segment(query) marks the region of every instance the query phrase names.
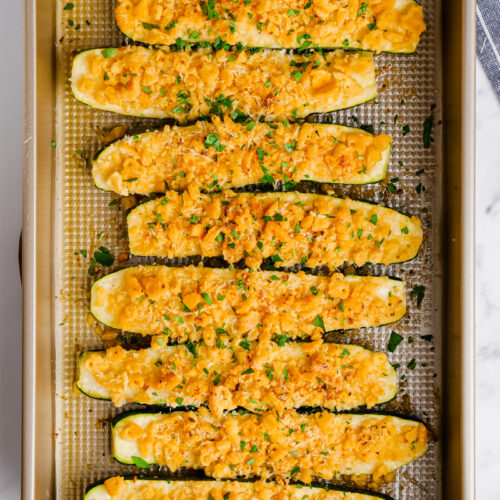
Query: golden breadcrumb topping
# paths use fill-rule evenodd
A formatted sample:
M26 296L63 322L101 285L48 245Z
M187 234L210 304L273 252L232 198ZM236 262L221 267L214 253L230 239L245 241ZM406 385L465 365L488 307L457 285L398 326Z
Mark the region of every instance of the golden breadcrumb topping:
M243 500L371 500L378 498L368 493L349 492L330 486L328 490L322 488L296 484L291 484L257 481L253 482L237 481L215 481L142 479L128 479L119 476L106 479L103 485L97 486L86 495L85 499L107 500L108 496L97 496L106 493L111 498L118 498L122 500Z
M77 99L96 108L129 115L163 118L173 118L179 121L193 120L203 115L224 113L238 118L242 113L254 117L265 116L271 119L301 118L313 113L327 112L356 105L375 97L376 91L374 60L371 53L337 51L314 55L294 54L278 51L249 52L207 51L189 52L131 46L119 48L95 49L82 52L74 58L72 73L72 89Z
M259 268L264 259L271 259L275 267L286 267L301 263L312 268L325 265L333 269L347 262L362 265L366 263L383 264L406 261L415 256L422 241L422 230L418 218L408 217L390 209L372 204L316 194L286 193L235 193L229 190L218 194L204 195L194 186L189 186L187 192L179 193L171 190L161 197L135 208L127 217L130 249L133 255L166 257L170 258L200 255L204 257L223 256L228 263L244 260L246 265L253 269Z
M291 187L293 183L305 180L336 183L359 184L380 181L386 174L392 139L385 134L373 135L362 130L335 125L306 123L302 124L292 124L285 122L263 123L249 121L244 124L236 123L227 116L222 120L214 115L211 121L198 121L194 125L182 127L166 125L164 129L125 138L110 145L93 162L93 174L97 187L123 195L162 192L169 189L184 190L194 182L201 190L208 191L239 187L252 184L280 181Z
M244 336L250 340L284 334L293 338L311 336L317 340L324 331L374 326L397 321L405 314L405 295L403 282L383 277L345 276L337 272L329 276L308 275L302 272L288 273L273 271L254 272L246 270L216 269L192 266L181 268L162 266L138 266L124 269L106 276L93 285L91 293L91 310L96 319L111 327L147 335L164 333L167 338L179 341L203 339L208 345L214 345L219 336L229 340Z
M96 383L98 391L95 395L109 397L117 407L129 402L152 404L195 406L208 403L213 415L220 416L224 410L242 407L255 411L272 408L283 409L304 406L319 406L333 410L347 410L362 406L371 407L392 398L397 390L397 375L384 353L373 352L356 345L323 343L319 341L299 343L251 342L245 340L230 348L221 334L215 346L199 344L165 346L163 336L154 337L151 348L140 350L126 350L118 346L103 351L85 352L80 359L80 374L78 386L91 397Z
M422 456L426 450L426 428L422 423L390 416L371 414L333 414L325 411L309 414L299 414L292 410L280 413L271 410L260 414L246 413L225 414L221 417L215 417L204 407L195 412L175 412L168 414L133 414L117 422L113 429L113 446L115 457L126 462L132 462L131 455L139 457L149 463L155 463L174 471L181 467L204 470L206 474L214 478L257 477L266 478L273 476L296 479L308 483L314 478L331 479L338 474L354 475L371 474L377 478Z
M179 38L195 43L208 42L221 45L225 42L232 45L239 43L255 47L282 48L354 48L377 51L401 52L406 53L415 51L421 34L425 28L422 7L412 0L376 0L368 2L361 0L244 0L171 1L163 0L119 0L115 13L118 26L129 38L150 44L175 44Z

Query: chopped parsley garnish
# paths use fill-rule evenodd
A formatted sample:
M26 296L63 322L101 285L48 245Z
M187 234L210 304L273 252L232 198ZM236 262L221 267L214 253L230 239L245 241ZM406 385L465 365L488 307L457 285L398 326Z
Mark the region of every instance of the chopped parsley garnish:
M211 305L213 303L212 300L208 294L209 293L203 292L201 295L204 301L209 305Z
M313 323L313 325L318 327L325 331L325 328L323 319L321 316L317 315L314 320Z
M107 48L101 51L102 55L106 58L109 58L113 56L117 51L117 49L115 48Z
M390 352L394 352L398 345L402 342L403 338L404 337L400 335L396 332L392 330L388 345L388 351Z
M99 249L94 252L94 258L96 262L104 266L111 266L114 262L114 258L109 249L103 246L100 246Z
M288 339L288 335L276 334L274 340L278 346L282 347L283 346L284 346Z
M144 468L149 469L151 465L142 458L137 456L133 456L131 457L135 465L140 468Z
M423 132L422 136L423 140L423 145L425 149L429 148L431 144L434 140L431 134L432 134L432 130L434 121L434 115L431 113L425 120L423 126Z
M365 2L363 2L357 13L357 17L360 17L361 15L366 13L368 6L369 5Z
M420 306L425 296L425 287L423 286L414 286L413 290L412 290L410 295L412 299L416 299L417 303L417 307L421 307Z
M292 76L296 81L298 83L301 81L303 74L302 72L295 70L291 73Z
M215 0L207 0L207 2L203 1L200 1L200 5L202 12L207 18L208 19L220 19L221 17L219 13L215 10Z

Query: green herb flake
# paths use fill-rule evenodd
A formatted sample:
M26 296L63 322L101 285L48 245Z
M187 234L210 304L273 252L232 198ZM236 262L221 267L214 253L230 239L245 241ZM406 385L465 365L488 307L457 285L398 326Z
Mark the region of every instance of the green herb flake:
M407 366L409 368L407 369L414 370L417 364L417 363L414 357L408 364Z
M429 148L431 144L434 140L432 136L432 132L434 121L434 114L431 113L425 120L423 126L423 135L422 133L423 145L425 149Z
M298 84L301 81L303 74L302 72L295 70L291 72L291 75L295 80Z
M213 303L212 300L208 294L209 293L203 292L201 295L204 301L209 305L211 305Z
M417 307L421 307L420 306L425 296L425 287L423 286L414 286L413 290L411 292L410 296L412 299L416 299L417 303Z
M115 53L116 55L117 50L116 48L106 48L101 51L102 55L106 58L111 58Z
M114 258L109 249L103 246L100 246L99 249L94 252L94 258L96 262L104 266L111 266L114 262Z
M402 341L403 340L403 336L399 335L397 332L393 331L392 330L388 345L388 351L392 353Z
M150 468L150 464L143 459L143 458L136 456L131 456L132 460L135 465L140 468L144 468L148 469Z
M321 316L317 315L314 320L313 323L313 325L318 327L325 331L325 327L323 319Z

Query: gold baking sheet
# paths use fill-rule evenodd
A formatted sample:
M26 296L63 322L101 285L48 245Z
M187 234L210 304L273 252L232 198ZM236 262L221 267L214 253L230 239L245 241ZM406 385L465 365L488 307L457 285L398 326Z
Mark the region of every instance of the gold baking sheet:
M409 298L407 316L397 324L345 334L342 339L386 351L392 330L404 336L404 340L390 357L392 363L399 363L400 390L396 401L382 408L421 418L431 430L430 448L425 457L397 472L394 482L382 490L398 498L439 499L441 468L439 430L441 407L441 343L442 323L441 298L441 204L442 200L441 141L441 104L439 42L437 35L439 23L439 2L424 0L427 28L415 55L380 55L376 59L379 96L376 102L317 118L351 126L372 125L376 133L386 133L395 138L388 177L397 190L393 193L388 191L387 183L360 187L318 186L313 189L374 201L422 218L426 239L417 258L407 264L387 266L368 266L356 271L365 274L384 274L405 279ZM81 49L122 44L126 41L115 26L112 0L76 0L73 10L62 10L66 2L57 5L58 34L56 48L58 75L56 141L56 234L55 263L56 315L54 320L56 392L55 415L56 488L59 499L80 499L88 485L113 474L134 474L138 469L117 464L112 458L108 419L120 411L107 402L93 400L75 392L76 359L79 352L104 345L89 319L89 289L94 278L88 275L89 258L99 245L107 246L116 257L127 250L127 238L120 237L124 229L124 213L109 203L120 197L95 189L87 162L80 155L90 159L103 145L97 132L120 125L126 126L129 133L160 125L160 121L129 118L95 110L75 101L70 91L69 78L72 55ZM429 150L422 147L423 122L432 112L434 116L433 143ZM106 273L123 266L155 261L154 259L134 258L107 268ZM410 295L415 286L425 287L425 296L419 308ZM408 366L414 358L416 366L412 371ZM432 342L421 338L428 335L434 336ZM87 250L88 257L81 256L80 250Z

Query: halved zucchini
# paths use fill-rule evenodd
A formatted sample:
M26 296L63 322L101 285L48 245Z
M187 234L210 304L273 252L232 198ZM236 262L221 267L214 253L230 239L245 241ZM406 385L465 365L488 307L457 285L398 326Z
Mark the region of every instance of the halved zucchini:
M98 188L123 195L160 193L170 189L185 190L191 184L197 185L201 190L208 191L241 187L250 184L284 181L288 187L302 180L347 184L363 184L377 182L385 178L389 161L392 138L384 134L373 135L360 129L320 123L291 124L286 122L265 123L250 121L244 124L235 122L226 116L223 120L214 115L211 121L198 121L194 125L181 127L166 125L164 129L126 137L110 145L101 151L93 163L94 182Z
M325 411L300 414L290 409L280 413L273 410L260 413L226 413L220 417L216 417L203 407L195 411L174 411L169 413L149 412L130 412L117 415L112 424L113 457L123 464L149 463L167 467L172 473L180 467L201 469L209 476L217 479L243 477L267 477L274 475L310 483L314 479L332 479L338 474L357 476L367 474L380 477L422 456L427 450L427 428L420 422L390 415L372 414L336 414Z
M413 53L425 28L422 8L415 0L388 0L368 3L361 0L350 2L335 1L323 2L316 0L283 0L270 3L262 0L239 2L232 0L212 0L197 2L173 2L167 10L159 0L139 0L133 3L128 0L119 0L115 13L118 26L128 38L149 44L176 44L179 38L189 43L241 44L252 47L303 49L310 48L352 48L380 52Z
M194 187L183 193L168 191L165 196L145 203L132 210L127 217L130 252L135 255L173 258L200 255L204 257L222 256L229 264L244 260L248 268L257 269L265 258L272 258L275 267L288 267L301 263L312 268L325 265L333 269L347 262L362 265L368 262L375 264L388 264L407 261L415 257L422 242L422 230L419 219L407 216L388 208L369 203L323 195L292 192L252 193L236 193L229 191L213 194L202 194Z
M247 337L251 340L268 338L274 334L318 339L324 331L358 328L386 324L399 320L406 312L404 282L383 277L347 276L335 272L331 277L292 273L221 269L189 266L180 268L161 266L139 266L124 269L107 275L94 283L91 290L91 312L97 320L111 327L146 335L163 333L169 339L181 341L202 339L211 346L218 335L226 335L229 341L239 337Z
M397 392L397 374L384 353L373 352L356 345L313 342L288 342L281 346L274 342L241 342L228 349L221 334L216 345L193 344L188 347L180 345L165 345L162 336L154 338L151 348L139 350L126 350L119 346L100 351L83 352L78 359L79 373L77 383L78 390L91 397L110 400L117 406L130 402L176 406L199 406L206 403L215 415L221 415L223 411L241 407L254 411L271 408L284 409L305 406L321 407L332 410L348 410L363 406L369 407L391 400ZM283 378L285 371L289 376Z
M265 116L272 120L304 117L312 113L324 113L357 105L376 97L375 67L372 53L333 51L313 59L303 54L293 54L282 51L242 52L215 51L181 52L135 46L117 48L92 49L81 52L74 57L72 71L72 89L76 99L95 108L123 114L156 118L172 118L180 121L191 120L209 114L248 115L254 117Z
M177 499L190 500L230 499L234 498L250 500L274 499L307 500L393 500L386 495L338 486L291 484L257 481L185 480L155 477L126 477L116 476L108 479L99 484L90 487L86 493L84 500L110 500L114 499L143 500Z

